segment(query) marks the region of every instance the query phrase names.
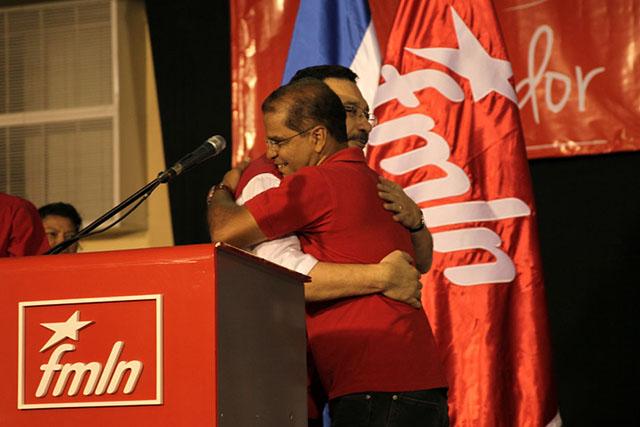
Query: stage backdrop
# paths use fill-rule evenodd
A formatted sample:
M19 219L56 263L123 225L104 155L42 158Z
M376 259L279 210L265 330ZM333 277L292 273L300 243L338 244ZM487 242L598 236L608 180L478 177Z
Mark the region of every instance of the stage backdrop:
M640 188L640 175L636 172L640 159L640 151L599 155L536 159L529 162L533 176L554 354L554 362L563 422L570 426L629 426L637 424L640 414L636 400L638 389L637 361L640 355L629 343L636 342L638 333L637 302L640 298L640 289L637 285L637 267L640 257L636 242L640 240L640 200L630 196L629 189ZM164 139L173 144L173 155L167 154L167 162L173 162L202 143L202 139L214 133L230 136L231 104L229 77L229 2L213 2L209 0L192 0L188 2L171 2L148 0L147 4L158 86ZM176 242L182 244L208 241L203 201L209 186L220 181L230 162L229 150L198 170L182 176L172 184L173 217ZM395 7L397 2L390 0L381 6ZM378 29L378 39L382 41L384 34ZM611 2L602 2L601 7L609 7ZM278 54L277 49L270 49L269 54ZM291 12L286 2L285 13ZM249 7L238 1L238 6Z
M598 0L494 0L513 66L529 158L605 153L640 149L640 55L637 49L639 37L640 2L633 0L602 1Z
M635 150L640 149L640 67L637 49L638 29L637 18L640 14L640 4L635 0L622 0L611 2L596 0L495 0L495 6L513 67L514 77L529 158L565 156ZM238 0L231 3L232 93L234 163L246 155L254 156L264 151L259 109L261 100L282 82L300 0ZM385 53L392 24L399 4L399 0L368 0L374 25L368 36L377 37L381 56ZM366 77L376 79L378 71L369 62ZM329 0L322 3L327 10L338 9L338 1ZM368 98L371 102L378 82L374 80ZM309 45L310 50L323 49L322 45ZM340 29L325 34L336 34ZM427 24L415 22L418 27ZM359 18L356 10L353 19Z
M258 102L301 67L332 62L350 67L360 76L359 85L381 122L372 132L367 155L371 168L401 184L422 209L434 237L434 267L424 278L424 303L441 350L450 386L450 413L453 425L498 426L560 426L560 422L552 380L547 318L532 192L512 72L493 6L490 1L435 1L403 0L399 2L331 1L320 2L303 0L299 3L239 2L232 6L232 53L236 160L247 154L256 155L264 150Z

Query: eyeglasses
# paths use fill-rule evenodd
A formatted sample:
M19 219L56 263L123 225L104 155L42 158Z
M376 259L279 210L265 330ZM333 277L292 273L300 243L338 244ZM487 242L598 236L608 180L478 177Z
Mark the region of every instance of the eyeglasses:
M313 126L307 129L292 136L282 139L266 138L266 143L268 146L275 147L279 147L283 145L294 138L302 135L312 130L316 125Z
M377 126L378 120L376 116L355 105L351 104L345 104L344 107L346 114L353 118L363 117L373 126Z

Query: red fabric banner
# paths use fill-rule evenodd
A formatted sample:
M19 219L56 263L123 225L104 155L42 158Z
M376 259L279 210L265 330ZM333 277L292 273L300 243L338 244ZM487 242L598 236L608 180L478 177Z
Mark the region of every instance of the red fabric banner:
M640 149L640 69L637 51L639 4L636 0L620 0L612 3L594 0L494 0L495 6L503 31L514 73L529 158L593 154ZM281 81L296 14L300 0L240 0L231 2L233 163L248 155L256 157L265 151L260 119L260 103ZM381 53L385 50L399 0L369 0Z
M561 424L551 377L551 363L546 308L539 254L533 198L511 69L492 4L488 0L442 1L401 0L393 25L381 70L382 79L376 94L375 113L381 121L371 134L368 152L369 164L380 173L401 184L409 195L423 208L427 224L434 235L434 264L429 274L423 277L425 307L434 330L448 375L451 422L457 426L557 426Z
M597 0L494 0L513 66L527 149L529 158L565 156L635 150L640 149L640 56L637 51L640 5L637 0L621 0L604 2Z
M232 147L233 151L232 160L234 164L246 157L257 158L265 151L264 135L260 109L261 102L274 90L280 86L297 11L299 0L235 0L230 3L231 27L232 101Z

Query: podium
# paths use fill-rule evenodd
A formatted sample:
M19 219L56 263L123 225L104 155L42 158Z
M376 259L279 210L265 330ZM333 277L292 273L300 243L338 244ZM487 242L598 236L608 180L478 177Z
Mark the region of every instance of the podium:
M303 282L305 277L225 245L195 245L179 247L66 255L0 259L0 328L2 339L0 362L3 373L0 385L0 426L7 426L265 426L306 426L306 357Z

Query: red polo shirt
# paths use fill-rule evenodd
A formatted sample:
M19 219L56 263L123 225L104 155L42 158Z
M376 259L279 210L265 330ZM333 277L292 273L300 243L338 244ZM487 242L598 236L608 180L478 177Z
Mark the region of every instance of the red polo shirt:
M271 239L295 232L300 238L303 250L324 262L369 264L378 262L396 248L414 254L410 235L403 226L393 221L392 214L384 209L377 193L378 176L366 165L362 151L356 147L338 151L318 166L302 168L296 173L284 178L280 186L262 193L245 204L266 236ZM309 344L318 372L329 398L365 391L406 391L445 387L446 382L436 349L434 338L424 311L390 299L378 294L307 305L307 325Z

